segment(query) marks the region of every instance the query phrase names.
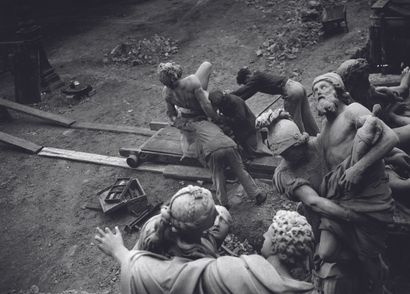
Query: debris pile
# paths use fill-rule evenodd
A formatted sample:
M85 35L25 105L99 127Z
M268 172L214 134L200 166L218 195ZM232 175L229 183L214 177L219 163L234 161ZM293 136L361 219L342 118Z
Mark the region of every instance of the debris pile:
M276 61L291 60L296 58L299 51L303 48L312 46L316 44L321 33L321 24L314 22L303 23L299 20L293 21L284 26L282 30L277 32L272 36L266 39L255 53L259 56L264 56L272 64Z
M127 42L122 43L113 48L109 53L105 54L104 63L130 64L134 66L146 64L157 64L162 60L167 59L178 52L177 44L174 40L156 34L149 39L145 38L140 40L129 38Z
M256 251L251 244L250 245L247 239L245 239L242 243L236 235L232 234L228 234L223 243L220 250L220 255L234 255L238 256L243 255L256 254ZM228 250L224 250L223 247L227 248ZM231 253L227 252L229 250Z
M256 52L257 57L265 57L268 62L268 66L272 66L276 63L296 59L299 52L302 48L309 47L316 45L322 33L322 25L319 21L321 9L320 3L316 1L296 0L289 1L285 4L288 8L279 16L273 18L284 25L278 25L273 33L269 32L267 39L261 44ZM274 12L273 8L277 5L276 0L267 0L263 1L257 0L247 0L247 5L259 9L265 14Z

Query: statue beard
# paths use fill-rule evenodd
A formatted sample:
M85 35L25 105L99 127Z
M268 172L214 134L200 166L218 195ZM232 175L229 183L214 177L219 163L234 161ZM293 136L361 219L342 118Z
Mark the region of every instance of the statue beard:
M323 98L318 101L317 108L319 116L330 116L336 113L337 109L337 104L334 102L330 100Z

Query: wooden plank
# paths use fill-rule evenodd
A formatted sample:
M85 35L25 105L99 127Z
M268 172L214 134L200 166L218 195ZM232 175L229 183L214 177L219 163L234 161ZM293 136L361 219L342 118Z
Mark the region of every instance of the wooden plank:
M207 182L212 182L212 176L210 170L202 167L189 166L183 165L173 165L171 164L166 166L163 173L164 177L176 179L181 180L188 180L192 181L201 180ZM253 178L262 179L266 181L270 184L272 184L273 173L257 172L249 171Z
M180 141L180 132L177 128L170 126L165 127L159 130L149 139L145 143L140 146L141 151L155 152L162 153L173 154L177 155L182 156L182 151Z
M169 165L167 166L166 166L163 173L164 177L182 180L188 180L193 181L200 180L208 182L212 182L211 173L208 169L199 167L186 166L178 165Z
M43 111L24 105L0 98L0 106L3 106L9 109L20 112L40 118L51 122L60 125L67 127L71 126L75 121L75 120L51 113Z
M30 152L31 153L35 154L39 152L43 147L34 143L8 134L3 132L0 132L0 141L4 143L12 145Z
M148 136L150 137L155 134L155 132L146 128L142 128L130 126L120 125L103 124L99 123L80 122L76 122L71 125L72 128L83 129L99 130L106 131L122 133L130 133L139 135Z
M132 169L127 164L124 158L120 157L115 157L83 152L76 151L56 148L48 147L43 147L43 148L38 154L38 155L47 157L64 159L69 160L91 163L103 165L113 166ZM166 165L161 165L149 163L144 163L133 170L142 171L147 171L157 173L163 173Z
M165 127L171 125L167 122L153 121L152 120L149 124L150 129L156 131L161 129Z
M389 0L379 0L375 2L371 7L373 9L382 9L388 4Z
M263 157L255 158L247 164L248 168L252 171L256 171L269 172L273 173L275 169L279 164L281 159L279 157L269 156L265 156Z
M181 154L177 154L157 152L153 152L144 150L142 153L141 148L123 147L119 149L119 154L123 157L128 157L131 155L137 156L139 162L154 162L168 164L184 165L193 166L202 166L198 160L194 158L190 158L186 157L181 161L182 156Z

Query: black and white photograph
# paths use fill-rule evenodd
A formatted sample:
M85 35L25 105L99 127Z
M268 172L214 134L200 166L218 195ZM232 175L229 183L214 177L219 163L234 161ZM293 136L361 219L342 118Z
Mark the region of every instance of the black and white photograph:
M0 294L311 294L410 294L410 0L4 0L0 0Z

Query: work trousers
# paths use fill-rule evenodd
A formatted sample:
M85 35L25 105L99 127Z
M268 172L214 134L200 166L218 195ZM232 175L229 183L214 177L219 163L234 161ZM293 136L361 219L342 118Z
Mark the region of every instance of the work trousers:
M212 179L216 189L216 196L218 201L220 205L228 205L228 200L225 182L225 176L224 171L226 166L229 166L234 174L242 185L245 191L250 198L255 199L256 195L261 192L253 179L245 169L242 159L240 155L236 149L232 147L222 148L215 151L210 154L207 159L207 163L212 173Z

